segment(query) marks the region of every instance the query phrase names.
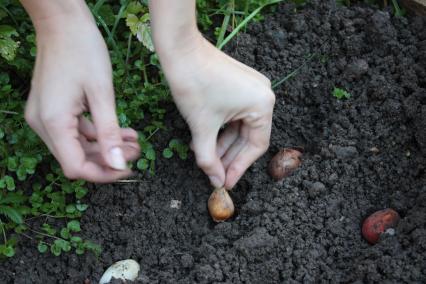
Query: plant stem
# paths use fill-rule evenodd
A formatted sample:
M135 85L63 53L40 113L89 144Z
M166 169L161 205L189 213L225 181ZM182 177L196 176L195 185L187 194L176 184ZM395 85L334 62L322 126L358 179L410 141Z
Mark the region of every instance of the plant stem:
M115 34L117 28L121 18L128 5L128 0L121 6L121 7L116 17L113 27L111 31L111 36L108 37L108 42L110 41Z
M51 235L35 230L30 227L29 226L28 224L24 223L24 224L28 226L28 230L32 231L32 232L37 234L43 236L56 239L60 240L64 240L62 238Z
M146 141L147 141L151 140L149 139L152 138L155 133L159 131L159 128L157 128L147 137Z
M4 110L0 110L0 113L9 114L17 115L20 113L17 112Z
M4 224L1 219L0 217L0 226L2 230L4 241L5 245L7 242L7 238L4 228Z
M287 75L283 77L283 78L273 82L272 85L272 89L274 89L278 87L280 85L294 76L309 62L316 56L316 54L312 54L298 67L290 73Z
M94 12L97 13L101 7L106 1L107 0L101 0L97 1L93 9Z
M47 214L41 214L41 215L28 218L25 220L27 221L43 217L45 217L57 219L67 218L67 216L55 216Z
M127 80L129 71L128 64L130 58L131 48L132 38L132 34L130 33L129 32L128 43L125 62L124 68L125 70L125 77L123 81L123 89L127 83L128 79Z
M9 9L7 9L3 4L1 5L0 6L9 16L12 20L14 22L15 26L19 26L14 16Z

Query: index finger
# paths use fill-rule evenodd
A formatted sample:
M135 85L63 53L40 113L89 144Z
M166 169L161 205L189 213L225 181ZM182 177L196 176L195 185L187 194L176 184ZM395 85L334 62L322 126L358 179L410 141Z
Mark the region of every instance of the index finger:
M226 172L225 188L229 189L233 188L238 181L249 167L261 156L265 153L269 146L270 134L271 134L272 114L269 116L256 123L249 122L243 119L242 132L248 132L248 140L235 158L230 164Z

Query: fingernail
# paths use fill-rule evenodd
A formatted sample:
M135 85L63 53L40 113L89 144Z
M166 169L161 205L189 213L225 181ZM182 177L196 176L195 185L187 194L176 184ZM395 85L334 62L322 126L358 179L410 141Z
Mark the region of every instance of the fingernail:
M221 182L221 181L218 177L214 176L209 176L210 181L212 185L216 188L219 188L223 186L223 182Z
M122 149L118 147L115 147L110 150L110 155L111 167L117 170L124 170L127 168L125 159L124 158Z

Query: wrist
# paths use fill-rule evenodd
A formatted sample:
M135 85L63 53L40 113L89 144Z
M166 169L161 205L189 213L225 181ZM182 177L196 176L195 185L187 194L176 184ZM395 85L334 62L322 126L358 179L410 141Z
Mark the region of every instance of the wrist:
M87 6L84 0L64 1L38 0L37 1L31 0L21 0L22 4L30 16L36 31L37 35L46 34L54 34L63 33L70 27L76 26L77 27L83 27L89 25L96 25L90 11Z
M166 59L170 60L185 57L193 53L200 48L203 44L205 40L201 33L197 29L192 31L187 31L184 33L169 38L156 35L158 36L153 35L155 49L161 61Z
M150 0L149 4L153 39L155 48L160 58L165 57L172 56L177 53L185 53L195 48L203 38L197 27L195 8L196 8L195 0L181 0L177 1L163 0Z

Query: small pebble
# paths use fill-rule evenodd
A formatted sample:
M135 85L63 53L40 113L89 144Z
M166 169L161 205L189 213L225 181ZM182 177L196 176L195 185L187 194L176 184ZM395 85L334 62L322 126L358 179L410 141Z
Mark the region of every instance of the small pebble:
M371 148L370 147L369 151L375 154L379 153L380 150L376 147L375 146Z
M393 228L388 228L385 232L385 234L392 236L396 235L395 234L395 229Z
M170 208L175 209L180 209L181 207L182 202L179 200L173 200L175 199L171 200L170 204Z

